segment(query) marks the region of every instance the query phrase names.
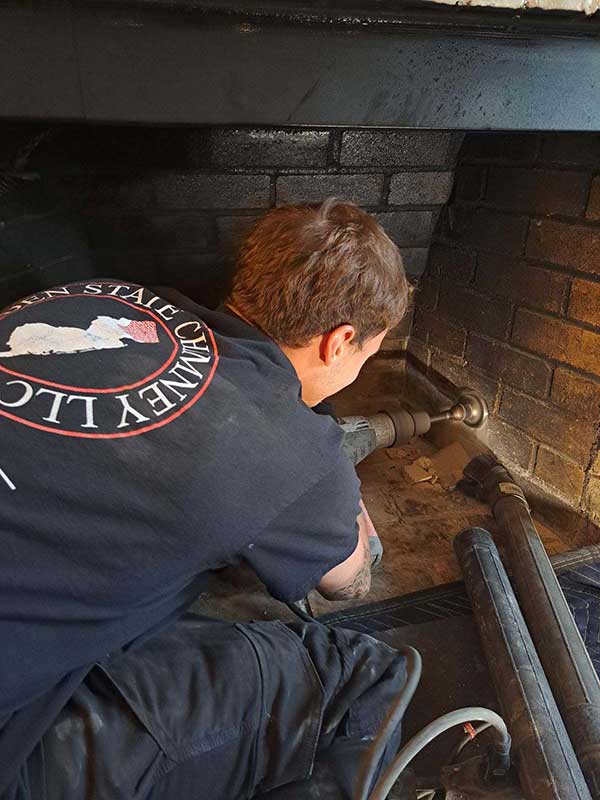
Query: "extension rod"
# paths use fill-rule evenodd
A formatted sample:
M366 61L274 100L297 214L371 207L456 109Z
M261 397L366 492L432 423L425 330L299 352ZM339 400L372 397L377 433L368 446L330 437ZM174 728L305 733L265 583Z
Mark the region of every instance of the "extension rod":
M505 720L512 738L513 750L517 755L521 787L528 800L590 800L590 794L529 632L497 550L489 532L479 528L464 530L453 542L462 571L486 658Z
M594 800L600 800L600 683L550 562L532 520L527 502L521 489L514 482L507 470L492 456L479 456L465 468L465 478L479 486L481 497L491 505L494 516L506 538L509 552L511 571L522 609L543 666L591 793Z
M381 448L388 448L405 444L412 438L427 433L433 424L449 420L461 422L472 428L481 428L488 419L488 411L486 403L482 396L473 389L462 389L456 403L450 408L435 415L431 415L424 411L409 411L404 409L382 412L370 417L358 416L351 416L338 420L344 432L344 451L355 465L375 450Z

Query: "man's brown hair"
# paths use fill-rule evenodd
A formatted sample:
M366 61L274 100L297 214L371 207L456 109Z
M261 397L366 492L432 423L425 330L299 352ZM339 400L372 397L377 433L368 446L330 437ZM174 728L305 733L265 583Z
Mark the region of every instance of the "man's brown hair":
M259 220L243 243L228 300L240 313L278 343L293 347L303 346L316 336L330 331L343 324L352 324L356 331L355 343L361 345L366 340L399 322L407 309L408 287L399 251L374 217L352 204L331 198L319 205L289 205L272 210Z

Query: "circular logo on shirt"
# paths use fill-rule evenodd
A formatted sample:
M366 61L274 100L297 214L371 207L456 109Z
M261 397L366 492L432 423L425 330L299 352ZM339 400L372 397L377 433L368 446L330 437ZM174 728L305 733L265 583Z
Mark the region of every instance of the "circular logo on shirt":
M198 318L169 303L145 288L105 281L57 287L23 299L0 313L0 415L19 423L61 435L88 438L113 438L137 435L167 424L185 412L202 396L212 379L218 363L218 352L212 331Z

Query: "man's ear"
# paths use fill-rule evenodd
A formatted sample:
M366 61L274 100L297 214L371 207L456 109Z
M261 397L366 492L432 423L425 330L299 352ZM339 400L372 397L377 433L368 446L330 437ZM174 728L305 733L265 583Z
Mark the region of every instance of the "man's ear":
M321 341L321 359L327 367L334 363L346 354L349 346L355 337L355 330L353 326L349 324L344 324L323 335Z

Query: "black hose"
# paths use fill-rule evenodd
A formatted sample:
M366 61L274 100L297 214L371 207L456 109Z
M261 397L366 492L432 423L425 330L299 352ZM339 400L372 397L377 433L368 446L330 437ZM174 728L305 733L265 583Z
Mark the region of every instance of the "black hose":
M590 800L589 791L535 648L494 542L487 531L476 528L463 531L455 540L455 550L461 567L485 654L498 698L513 739L513 745L516 752L522 789L528 800Z
M491 456L482 456L473 460L465 470L465 478L479 486L481 496L491 505L495 517L507 541L511 569L517 594L534 642L592 796L596 800L600 800L600 682L531 517L526 499L506 469Z

